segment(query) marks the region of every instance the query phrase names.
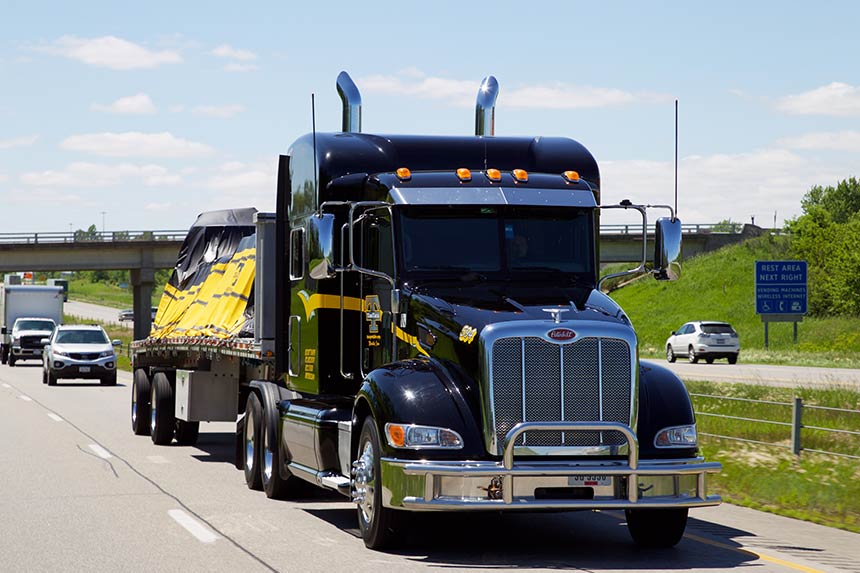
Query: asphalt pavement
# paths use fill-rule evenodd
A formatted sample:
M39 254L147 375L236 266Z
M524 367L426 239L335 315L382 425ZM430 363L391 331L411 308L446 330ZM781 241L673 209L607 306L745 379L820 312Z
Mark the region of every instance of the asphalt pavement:
M715 361L712 365L701 361L696 364L684 362L669 363L665 360L644 360L643 363L654 363L668 368L685 380L702 380L719 382L743 383L787 387L809 386L822 387L845 386L860 388L860 369L831 368L750 364L739 363L731 365L724 361Z
M274 501L246 487L242 473L233 468L234 424L203 424L197 447L154 446L148 437L132 435L129 417L131 376L120 372L118 387L104 387L84 381L62 381L52 388L42 384L37 362L22 362L14 368L0 365L0 431L5 438L0 453L0 550L3 571L181 571L359 571L400 570L572 569L594 571L725 571L753 566L755 571L845 571L860 573L860 535L732 506L692 510L686 537L675 549L654 551L639 550L629 539L621 511L535 514L446 514L420 515L411 520L405 545L394 552L367 551L358 535L354 507L339 495L299 484L288 501Z

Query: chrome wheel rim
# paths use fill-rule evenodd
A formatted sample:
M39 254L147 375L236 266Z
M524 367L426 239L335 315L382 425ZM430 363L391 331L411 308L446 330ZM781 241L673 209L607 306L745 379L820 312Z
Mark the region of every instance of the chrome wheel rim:
M273 474L273 455L268 438L268 432L264 429L263 433L264 449L264 455L263 478L267 484L271 479Z
M155 387L154 384L151 393L151 406L150 427L152 432L154 433L156 428L156 416L157 412L156 403Z
M132 421L136 426L137 418L137 406L136 395L137 389L136 382L133 382L132 390L131 403L131 415Z
M246 416L245 427L245 469L250 472L252 470L254 463L254 445L255 431L254 427L255 421L252 414L249 411Z
M374 473L375 461L375 454L373 445L370 441L366 441L363 445L360 457L354 464L355 478L355 488L354 497L358 505L359 511L365 524L370 524L373 518L375 510L374 500L375 486L375 477Z

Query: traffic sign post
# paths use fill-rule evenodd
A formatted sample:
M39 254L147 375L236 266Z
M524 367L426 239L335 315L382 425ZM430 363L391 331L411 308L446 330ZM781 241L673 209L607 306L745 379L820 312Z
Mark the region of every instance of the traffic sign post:
M768 327L770 322L794 322L794 342L797 343L797 324L807 312L807 281L808 277L806 261L755 261L756 313L761 315L765 330L765 348L769 347L768 334Z

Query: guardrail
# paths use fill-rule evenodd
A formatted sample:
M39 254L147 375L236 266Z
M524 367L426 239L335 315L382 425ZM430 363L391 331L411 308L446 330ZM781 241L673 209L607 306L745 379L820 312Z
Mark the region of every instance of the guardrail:
M802 420L804 411L833 412L852 415L860 415L860 410L808 405L805 405L800 397L794 397L793 402L781 402L695 393L691 393L691 397L770 405L785 408L791 408L790 421L776 420L769 420L728 415L702 411L695 409L695 414L699 416L777 426L790 428L790 443L770 442L734 436L702 432L698 435L741 442L751 443L768 446L791 449L792 453L799 456L802 451L831 455L860 460L860 456L829 450L803 447L803 430L823 433L829 435L860 436L860 431L811 425L805 425Z
M48 232L26 233L0 233L0 244L52 244L75 243L113 243L143 241L183 241L187 234L187 230L122 231L98 232L80 231L72 232Z
M711 233L740 234L742 230L743 225L737 225L730 227L718 224L681 224L682 233ZM637 235L641 235L642 227L641 223L633 224L602 224L600 227L600 234ZM653 234L653 228L648 229L649 234Z

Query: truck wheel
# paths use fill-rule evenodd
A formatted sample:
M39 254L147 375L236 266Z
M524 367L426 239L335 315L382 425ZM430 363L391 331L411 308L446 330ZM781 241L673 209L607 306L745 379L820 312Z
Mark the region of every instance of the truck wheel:
M151 393L150 434L152 441L157 445L166 445L170 444L174 436L175 425L174 410L174 392L165 372L158 372L153 376Z
M289 479L281 478L281 464L278 434L278 411L276 406L272 406L262 415L261 434L262 446L261 450L262 456L261 473L263 490L268 498L277 499L282 499L286 496L288 487L287 483Z
M258 396L252 392L247 399L245 411L243 445L244 443L244 472L247 485L249 489L256 490L262 489L262 479L260 467L261 457L260 453L261 419L262 409Z
M667 548L675 546L683 536L686 527L688 508L673 508L671 509L625 509L628 530L635 543L641 547L658 548Z
M354 487L353 498L356 503L359 525L365 545L371 549L380 549L396 545L400 539L399 523L402 519L402 514L396 510L383 507L382 501L381 472L380 462L381 450L379 435L373 418L367 417L364 422L358 444L357 458L353 463Z
M672 363L676 362L676 357L671 346L667 345L666 355L668 363Z
M199 436L199 422L191 422L180 420L176 420L176 439L179 445L184 445L191 446L196 444Z
M694 364L698 362L698 357L695 352L694 348L691 345L688 349L688 362Z
M150 418L151 414L150 409L151 385L148 375L144 369L139 368L134 371L131 395L131 419L133 432L137 435L149 435L150 431Z
M8 350L4 347L0 347L0 362L4 365L6 365L8 360Z
M8 359L8 364L10 367L14 367L16 362L16 359L14 355L10 353Z

